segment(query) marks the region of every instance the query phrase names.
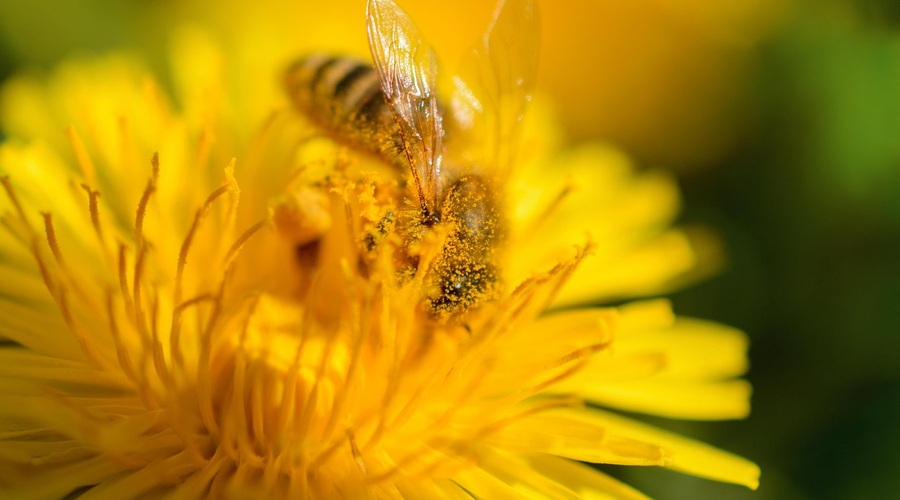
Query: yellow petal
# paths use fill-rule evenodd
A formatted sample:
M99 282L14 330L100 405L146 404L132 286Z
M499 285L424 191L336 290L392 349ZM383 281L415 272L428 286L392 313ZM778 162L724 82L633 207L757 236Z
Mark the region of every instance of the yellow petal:
M401 494L403 499L408 499L412 500L419 499L424 500L439 499L462 500L471 500L473 497L458 485L448 480L436 479L438 480L430 480L411 482L401 481L396 483L397 491Z
M747 417L750 411L750 384L742 380L733 380L717 382L696 382L649 380L636 380L616 385L607 385L583 386L577 394L594 403L625 410L673 418L708 420L739 419Z
M71 384L81 385L96 391L115 389L123 389L128 387L127 379L120 373L99 371L90 368L83 363L57 358L33 354L31 351L4 349L0 351L0 378L7 380L15 380L21 384L25 381L56 386ZM24 389L22 393L28 394L28 389Z
M515 455L495 453L491 453L479 459L479 467L511 486L527 498L548 498L576 500L579 498L574 491L546 476L529 471L529 465L527 461Z
M688 239L681 231L671 230L639 245L603 254L595 254L586 259L563 289L554 305L560 306L591 301L607 301L625 297L647 295L667 290L669 281L690 270L696 263L696 258ZM597 248L602 248L603 241L596 241Z
M621 482L589 466L577 462L548 455L536 455L527 459L532 469L538 473L566 486L577 494L577 498L589 500L619 499L630 500L642 500L648 498L640 492Z
M20 304L0 299L0 315L4 320L0 325L0 337L11 340L33 351L50 356L73 360L83 360L84 356L74 339L66 333L67 329L61 317L56 314L47 314L40 310Z
M512 245L529 250L510 255L508 274L513 282L518 282L537 270L546 268L571 254L569 245L591 240L594 244L592 258L585 261L562 293L558 303L565 304L591 299L595 301L657 291L667 282L692 268L696 262L689 242L679 231L661 232L677 212L679 204L677 190L671 176L658 172L637 173L627 158L619 152L597 145L581 148L561 161L555 168L523 173L520 179L513 181L511 189L521 201L514 209Z
M34 465L38 464L47 466L74 461L89 459L96 455L96 450L75 441L63 440L48 440L45 433L44 440L33 440L15 439L21 436L11 436L3 435L4 445L0 450L0 458L5 461L10 461L25 465Z
M574 412L551 411L510 424L487 439L496 446L522 453L545 453L587 462L629 465L665 465L668 461L667 452L656 444L632 438L610 429L598 422L573 418Z
M553 387L556 392L570 392L588 397L596 390L601 390L606 387L628 381L650 377L658 374L665 370L666 364L666 356L661 353L652 353L624 356L613 353L599 353L594 356L587 365L574 375Z
M670 378L712 380L738 376L746 372L748 366L746 354L748 342L745 334L739 330L713 322L689 318L679 317L672 327L660 329L629 328L627 324L621 329L616 344L616 354L625 355L653 352L661 352L667 357L665 375Z
M75 489L86 485L99 484L118 473L124 468L120 465L115 463L107 457L96 457L75 461L64 466L52 467L46 474L31 474L25 477L14 477L12 485L8 487L4 485L3 495L7 498L13 498L21 500L41 500L51 498L64 498ZM46 480L49 475L54 480Z
M45 301L48 297L47 289L41 281L35 278L35 271L23 272L20 266L0 266L0 296L6 296L18 302L28 302L32 303L40 301ZM27 265L31 267L31 261Z
M671 324L667 321L668 304L664 301L643 301L622 307L617 338L609 352L598 354L577 374L555 387L556 391L573 393L600 405L675 418L710 419L729 419L746 417L749 412L750 385L743 381L730 379L746 372L747 337L738 330L711 322L679 318Z
M620 329L627 331L668 328L673 325L676 319L669 299L652 299L632 302L618 307L620 314Z
M607 412L596 409L584 410L559 410L565 417L575 421L586 423L632 439L660 446L669 456L667 467L686 473L719 481L741 484L755 490L759 484L760 468L751 461L689 438L681 436Z
M166 491L173 484L180 482L182 475L193 471L196 465L191 462L188 453L179 453L140 468L107 480L93 487L79 498L86 500L99 500L111 498L134 498L159 496L162 491Z
M529 324L514 334L504 337L498 347L502 360L512 367L530 362L545 363L578 350L608 344L612 341L618 314L612 309L585 309L573 311L563 311L539 318L535 323ZM541 349L534 348L541 345Z
M453 476L453 480L471 494L474 498L497 499L501 500L506 499L514 499L518 500L522 498L522 494L518 492L511 486L505 483L493 475L478 467L471 467Z

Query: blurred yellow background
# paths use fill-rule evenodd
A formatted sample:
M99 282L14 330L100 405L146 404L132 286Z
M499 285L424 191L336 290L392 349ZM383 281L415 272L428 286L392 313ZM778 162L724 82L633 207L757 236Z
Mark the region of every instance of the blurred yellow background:
M744 0L729 2L710 0L639 0L628 2L605 0L571 0L539 4L542 30L539 90L550 95L572 139L599 138L621 144L641 160L673 167L694 168L712 165L732 150L748 129L746 118L753 113L746 98L757 62L759 44L771 35L783 17L786 3L773 0ZM312 50L347 53L367 57L365 29L365 0L247 2L243 1L139 2L126 3L91 0L77 4L42 0L35 3L3 3L0 13L7 49L22 61L47 63L72 50L96 50L126 45L155 52L159 62L172 33L186 24L201 28L226 47L228 55L242 59L238 65L265 74L292 58ZM490 2L471 0L439 3L423 0L409 0L402 4L438 52L444 75L452 74L462 54L483 33L495 6ZM247 85L259 86L259 78L245 74ZM40 38L22 26L42 26Z

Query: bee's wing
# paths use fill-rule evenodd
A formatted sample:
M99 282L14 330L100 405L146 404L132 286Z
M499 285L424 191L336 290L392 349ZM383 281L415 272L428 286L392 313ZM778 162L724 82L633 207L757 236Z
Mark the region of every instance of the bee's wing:
M539 46L539 29L536 9L533 0L502 0L495 11L490 25L484 36L476 42L462 61L458 76L454 77L454 93L451 103L455 130L451 131L460 136L460 141L468 143L462 148L470 157L461 159L478 165L494 167L504 171L512 166L521 122L527 104L530 99L536 77Z
M418 191L423 210L430 212L436 209L439 198L439 180L441 167L443 130L436 95L437 62L433 50L424 40L408 15L391 0L369 0L367 10L367 29L371 53L380 78L382 90L401 131L402 139Z

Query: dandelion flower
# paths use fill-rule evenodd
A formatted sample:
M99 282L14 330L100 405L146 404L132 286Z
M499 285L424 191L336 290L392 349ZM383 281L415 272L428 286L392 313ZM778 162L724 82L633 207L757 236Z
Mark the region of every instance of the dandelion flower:
M496 298L457 321L437 321L422 310L423 282L417 275L399 280L392 253L399 244L385 215L399 211L398 180L375 161L359 157L322 136L281 104L266 123L250 128L230 104L224 58L200 37L182 37L174 70L178 92L170 95L137 61L122 57L66 63L45 81L23 75L9 82L2 93L3 125L9 139L0 148L0 339L0 490L9 498L257 498L366 498L643 497L640 493L585 463L663 466L694 475L756 487L760 470L748 460L614 414L611 408L692 420L740 418L748 413L749 385L738 378L746 369L746 340L740 332L709 322L674 317L666 300L637 301L617 308L558 308L562 305L655 293L697 265L689 237L669 226L679 204L672 180L660 173L637 173L622 155L601 145L555 152L548 118L531 120L524 129L532 145L509 180L505 208L510 228L502 273L507 284Z

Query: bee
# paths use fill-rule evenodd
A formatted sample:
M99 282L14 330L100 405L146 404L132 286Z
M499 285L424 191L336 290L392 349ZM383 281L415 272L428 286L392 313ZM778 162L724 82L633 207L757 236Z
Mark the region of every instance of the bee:
M498 181L514 162L515 142L536 75L537 23L533 0L501 0L486 32L463 59L461 71L453 80L455 89L448 107L438 101L436 56L407 14L391 0L369 0L367 7L367 33L374 66L349 58L315 54L296 61L285 73L285 87L295 107L338 142L376 156L407 173L411 192L406 201L408 208L398 215L397 228L407 249L406 256L414 272L420 263L413 247L439 226L445 230L443 245L427 271L424 300L432 316L439 318L457 317L495 297L499 281L499 250L504 232Z

